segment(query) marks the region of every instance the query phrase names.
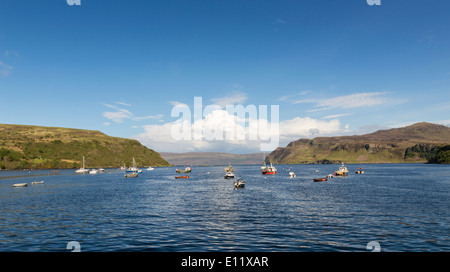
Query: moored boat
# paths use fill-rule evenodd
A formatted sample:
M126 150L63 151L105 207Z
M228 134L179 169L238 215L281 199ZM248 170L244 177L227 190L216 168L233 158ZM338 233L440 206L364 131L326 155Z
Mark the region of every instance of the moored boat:
M291 171L290 173L289 171L289 176L292 178L296 177L295 173Z
M234 179L235 178L235 174L232 172L226 172L224 176L225 179Z
M175 179L187 179L190 177L187 175L183 176L176 176Z
M124 177L128 177L126 178L131 177L137 177L140 175L136 172L132 172L130 173L126 173L125 172Z
M322 182L327 181L327 178L316 178L312 180L315 182Z
M27 187L28 184L26 183L17 183L12 185L14 186L12 187Z
M192 169L193 168L187 167L186 166L184 170L176 169L176 173L191 173Z
M224 170L226 173L229 172L234 172L234 170L232 166L231 167L231 162L229 166L224 168Z
M334 175L337 176L347 176L349 171L348 170L346 166L345 166L343 162L342 161L342 165L339 168L339 170L335 171Z
M85 157L83 156L82 168L76 170L75 173L80 174L85 174L89 172L89 169L85 169Z
M272 164L271 162L270 166L266 166L265 163L261 168L262 174L265 175L274 175L278 173L276 168L275 168Z
M364 174L363 168L359 168L359 169L354 172L357 174Z
M134 156L133 159L133 161L132 166L127 169L126 172L131 173L133 172L142 173L142 170L138 168L137 168Z
M238 180L234 182L235 189L236 188L244 188L245 186L245 181L242 179L238 179Z

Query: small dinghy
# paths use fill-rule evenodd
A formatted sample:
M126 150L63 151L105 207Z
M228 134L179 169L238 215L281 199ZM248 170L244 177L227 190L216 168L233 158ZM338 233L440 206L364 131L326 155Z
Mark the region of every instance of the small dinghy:
M13 184L13 187L25 187L29 184L25 183L16 183L18 184Z
M128 178L129 177L137 177L140 175L136 172L131 172L133 173L127 173L123 176L126 177Z
M316 178L318 179L313 179L314 182L322 182L327 181L327 178Z
M294 172L289 172L289 176L292 178L296 177L296 176Z
M185 176L176 176L175 179L187 179L190 177L187 175Z
M43 181L38 181L40 182L34 181L30 184L34 185L38 184L42 184L45 182Z

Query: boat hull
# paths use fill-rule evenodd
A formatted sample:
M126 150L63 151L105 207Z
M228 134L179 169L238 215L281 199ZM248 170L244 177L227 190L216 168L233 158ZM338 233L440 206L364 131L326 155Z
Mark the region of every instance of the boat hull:
M327 178L321 178L317 179L313 179L314 182L322 182L327 181Z
M176 170L176 173L191 173L191 170Z
M265 171L267 172L262 172L263 175L274 175L279 173L276 171Z
M188 176L179 176L175 177L175 179L187 179L190 177Z

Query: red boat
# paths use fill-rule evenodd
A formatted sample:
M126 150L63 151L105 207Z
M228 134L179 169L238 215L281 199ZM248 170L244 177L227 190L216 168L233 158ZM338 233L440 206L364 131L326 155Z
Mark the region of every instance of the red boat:
M273 175L277 174L277 170L272 164L271 162L270 166L267 166L265 165L261 167L262 173L264 175Z
M313 179L314 182L320 182L327 181L327 178L320 178L316 179Z
M190 177L188 176L176 176L175 179L187 179Z

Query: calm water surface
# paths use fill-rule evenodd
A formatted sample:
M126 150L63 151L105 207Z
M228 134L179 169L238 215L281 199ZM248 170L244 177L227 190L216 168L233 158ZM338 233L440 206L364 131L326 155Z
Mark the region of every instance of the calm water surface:
M79 241L82 251L288 251L367 251L366 246L371 240L380 243L382 251L450 251L449 226L450 165L400 164L382 164L378 165L348 165L351 174L346 177L336 177L325 182L312 182L313 178L325 176L336 171L339 165L277 165L279 175L262 177L259 166L235 166L237 176L246 179L246 188L234 189L232 181L223 179L223 167L194 167L189 180L175 180L175 168L156 168L152 171L145 171L137 178L124 178L123 173L117 170L109 170L105 173L94 175L75 175L73 170L62 170L55 174L50 170L18 171L0 171L0 251L67 251L66 246L69 241ZM14 188L11 184L28 182L28 187ZM364 167L365 175L357 175L353 172L360 167ZM297 178L289 178L289 170L296 172ZM31 181L41 181L45 184L31 185Z

